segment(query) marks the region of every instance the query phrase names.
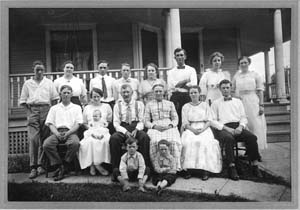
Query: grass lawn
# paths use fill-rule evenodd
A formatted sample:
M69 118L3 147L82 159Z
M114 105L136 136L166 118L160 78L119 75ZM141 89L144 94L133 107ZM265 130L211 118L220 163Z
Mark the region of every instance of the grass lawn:
M251 201L234 195L228 196L213 195L201 193L191 193L165 190L159 198L153 189L148 189L148 193L143 193L137 190L137 188L133 188L128 192L122 192L119 185L91 184L80 184L50 183L41 183L34 182L30 183L24 183L20 184L16 183L8 183L8 200L12 201L81 201L113 202L164 202L200 202L207 201L234 202Z

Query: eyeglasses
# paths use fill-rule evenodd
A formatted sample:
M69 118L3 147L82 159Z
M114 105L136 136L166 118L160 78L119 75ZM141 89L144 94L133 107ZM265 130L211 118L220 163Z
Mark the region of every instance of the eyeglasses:
M107 67L99 67L99 69L107 69Z
M248 64L248 62L240 62L240 64Z

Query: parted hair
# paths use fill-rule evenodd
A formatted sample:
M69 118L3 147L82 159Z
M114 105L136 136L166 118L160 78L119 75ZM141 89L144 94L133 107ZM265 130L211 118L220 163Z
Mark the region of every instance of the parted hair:
M128 137L125 142L127 144L125 145L130 145L134 143L137 143L137 139L136 139L132 137Z
M222 64L224 60L224 55L222 53L218 52L213 52L215 53L212 53L209 57L210 64L212 64L212 61L214 57L220 57L221 59Z

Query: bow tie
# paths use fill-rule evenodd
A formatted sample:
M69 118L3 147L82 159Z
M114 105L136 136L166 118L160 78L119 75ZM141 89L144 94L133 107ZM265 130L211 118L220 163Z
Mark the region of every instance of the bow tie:
M177 66L177 69L185 69L185 66Z
M224 101L228 101L232 100L232 97L228 97L230 98L224 98Z

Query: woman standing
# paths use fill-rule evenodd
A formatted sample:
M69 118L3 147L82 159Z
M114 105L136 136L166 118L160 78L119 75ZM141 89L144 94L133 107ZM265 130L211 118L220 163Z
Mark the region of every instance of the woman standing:
M263 91L263 83L261 78L258 73L249 70L249 66L252 60L246 56L242 56L242 57L238 59L238 62L240 70L235 75L232 82L233 86L233 90L235 91L235 96L240 97L243 103L247 117L248 121L248 126L249 130L253 132L257 136L258 140L257 141L259 149L262 150L267 148L266 133L266 123L264 114Z
M224 60L224 57L222 53L218 52L214 52L214 53L210 55L210 63L213 67L211 69L207 69L202 76L200 80L199 85L201 89L201 100L205 100L207 102L211 105L213 101L221 97L222 95L219 89L218 85L220 81L224 79L229 79L230 81L230 74L227 72L223 72L221 68L221 66Z
M140 84L139 91L141 98L144 102L145 104L149 101L153 100L154 98L152 87L156 84L161 84L165 87L164 88L165 95L167 90L166 82L162 79L159 78L159 72L158 67L157 65L153 63L150 63L146 65L144 73L144 79Z
M104 169L101 165L103 163L110 163L110 154L109 141L110 135L108 129L104 127L98 130L97 136L91 135L85 135L85 138L80 141L79 156L79 160L81 168L82 169L90 167L90 174L95 176L95 169L97 169L101 175L108 175L108 171ZM91 99L91 103L84 108L83 115L83 124L86 129L89 129L91 125L95 124L94 120L95 116L95 110L99 110L101 113L101 121L105 125L107 125L108 121L111 121L112 111L109 104L101 103L101 98L104 96L101 90L97 88L93 88L90 93Z
M57 91L59 92L61 86L66 85L67 85L71 86L73 91L73 95L71 99L71 102L78 105L86 104L87 100L87 91L81 79L78 78L73 75L74 69L74 64L71 62L73 61L67 60L69 61L65 61L62 66L63 66L64 75L63 76L58 78L54 81L54 85L55 85Z
M191 102L184 105L182 111L182 128L183 126L182 141L183 146L182 153L182 167L186 172L188 168L189 169L203 169L202 180L207 180L209 177L209 172L216 173L220 173L222 169L222 159L220 146L218 141L214 137L212 130L210 128L210 122L212 118L213 113L208 104L199 100L200 96L201 90L198 86L192 86L189 91Z

